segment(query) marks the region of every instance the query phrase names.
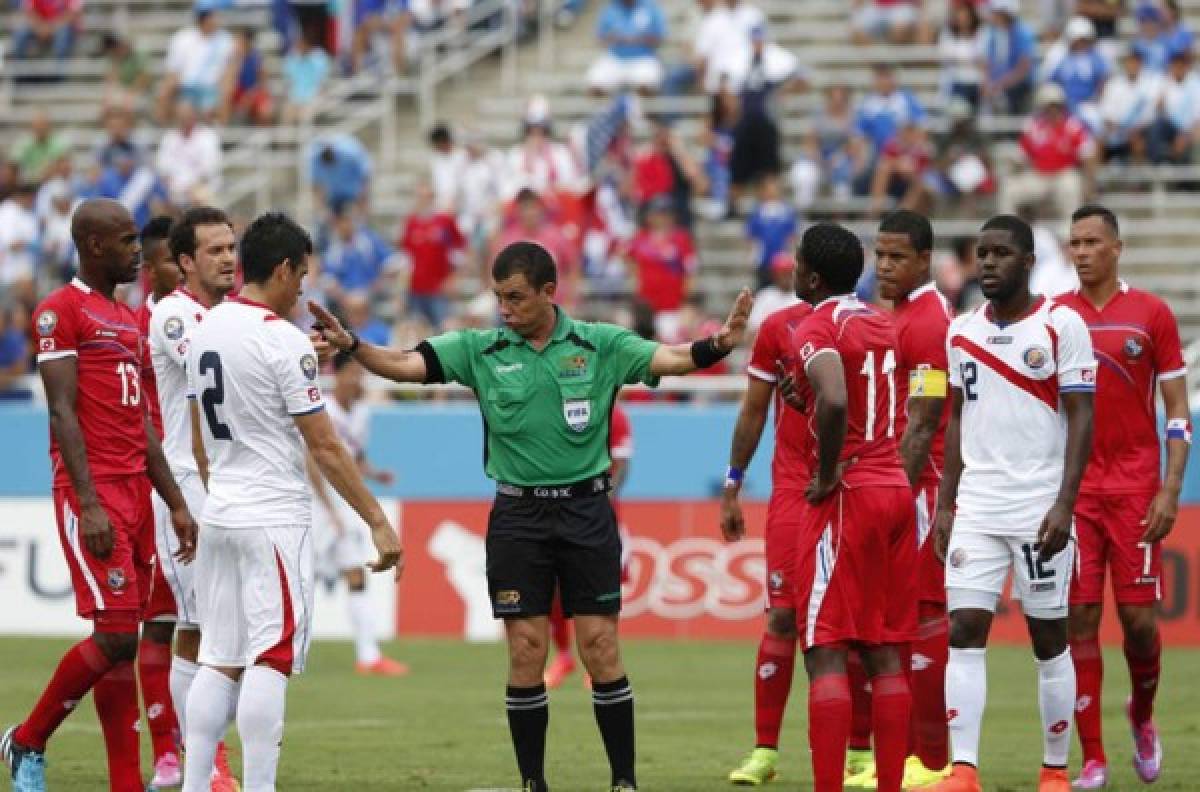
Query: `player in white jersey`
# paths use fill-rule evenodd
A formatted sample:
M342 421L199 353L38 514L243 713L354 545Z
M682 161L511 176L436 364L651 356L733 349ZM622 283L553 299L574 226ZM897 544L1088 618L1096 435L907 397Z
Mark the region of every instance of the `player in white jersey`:
M187 366L192 423L199 425L209 454L208 487L195 568L196 603L204 629L199 652L200 666L188 697L184 792L206 792L217 744L235 715L243 749L243 784L246 792L273 792L281 742L288 677L303 668L310 637L313 579L310 490L306 470L305 446L323 475L368 524L379 558L368 566L375 571L401 567L400 541L380 506L363 484L356 462L335 434L317 382L318 362L310 340L287 320L299 297L313 247L307 232L283 214L270 213L257 218L245 231L240 250L245 284L241 293L212 308L190 338Z
M1014 216L1002 215L987 221L976 245L981 284L987 303L952 322L946 342L953 407L945 441L945 465L935 521L939 551L946 560L947 602L951 624L945 696L954 764L951 777L930 788L939 792L979 792L978 743L986 695L986 643L997 602L1009 571L1013 571L1014 595L1020 599L1037 659L1044 754L1038 792L1070 792L1067 767L1076 680L1067 640L1067 605L1074 555L1072 512L1090 450L1096 366L1088 330L1077 313L1028 291L1035 247L1030 226Z
M329 569L345 580L348 592L347 603L356 652L356 669L359 673L386 676L399 676L408 673L407 666L383 655L375 635L375 626L366 584L365 566L373 558L368 528L344 499L330 489L314 466L310 465L313 486L314 530L319 569ZM330 399L326 401L326 410L338 435L357 462L364 477L386 486L395 480L391 472L373 467L366 458L370 410L362 400L364 368L348 354L340 353L334 357L334 384Z
M172 257L183 272L183 283L156 303L149 319L148 337L163 422L163 449L176 481L194 514L202 514L206 494L199 466L207 461L203 450L194 447L187 395L186 357L190 340L206 312L234 288L237 263L236 240L232 224L224 212L207 206L189 209L171 228L168 241ZM151 615L169 628L173 620L176 631L175 651L170 670L170 688L182 735L186 735L186 705L189 689L198 669L197 660L200 641L200 628L194 588L194 565L182 565L174 560L177 542L161 503L155 502L157 557L167 592L155 592L154 601L168 600ZM212 787L217 792L232 788L223 742L219 748Z

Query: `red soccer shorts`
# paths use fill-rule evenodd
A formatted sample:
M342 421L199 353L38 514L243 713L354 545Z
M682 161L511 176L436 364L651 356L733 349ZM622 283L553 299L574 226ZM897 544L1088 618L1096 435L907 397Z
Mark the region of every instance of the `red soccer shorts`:
M936 509L938 482L920 481L914 492L916 499L916 522L919 547L916 563L918 582L917 586L918 602L946 605L945 570L943 563L936 555L936 543L932 528Z
M1140 540L1146 528L1141 524L1156 493L1144 493L1112 495L1079 494L1074 513L1078 552L1078 567L1071 583L1070 604L1102 604L1106 568L1111 568L1112 586L1116 602L1121 605L1150 605L1161 599L1161 544L1144 545Z
M94 482L97 496L112 526L113 544L109 556L103 560L94 556L84 542L80 525L78 499L71 487L57 487L53 492L59 535L72 579L78 615L86 619L99 621L102 617L136 624L149 597L155 556L154 529L150 498L150 482L144 474Z
M874 487L857 489L839 488L834 494L808 509L800 532L796 556L797 624L804 650L817 646L842 646L852 643L878 644L907 642L915 637L917 618L917 589L914 571L917 554L913 493L909 487Z
M795 563L799 535L808 506L803 490L791 489L777 489L772 492L768 505L765 535L765 552L767 568L767 591L769 608L796 608Z

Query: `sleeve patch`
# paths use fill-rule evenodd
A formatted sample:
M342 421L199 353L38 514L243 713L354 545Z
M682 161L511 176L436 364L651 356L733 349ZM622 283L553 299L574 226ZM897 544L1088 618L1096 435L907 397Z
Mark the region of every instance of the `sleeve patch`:
M307 380L311 381L316 379L318 371L317 361L316 356L310 353L303 356L300 361L301 370Z
M163 326L163 330L166 337L172 341L178 341L183 338L184 332L184 325L182 320L178 317L170 317L165 322Z
M38 332L43 338L52 336L58 324L58 317L54 310L46 309L39 314L36 321Z

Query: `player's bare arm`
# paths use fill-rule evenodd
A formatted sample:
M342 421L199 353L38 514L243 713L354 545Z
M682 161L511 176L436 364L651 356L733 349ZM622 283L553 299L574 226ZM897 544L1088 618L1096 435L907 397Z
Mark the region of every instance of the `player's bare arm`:
M939 488L933 527L935 542L935 551L939 559L945 561L946 552L949 542L954 519L954 512L959 484L964 467L961 454L960 438L963 395L961 388L951 387L951 410L944 438L944 461L943 474Z
M202 427L198 404L195 399L188 398L189 407L192 451L202 483L207 491L208 487L209 471L207 452L204 444Z
M410 350L398 350L362 342L352 333L344 328L336 318L322 306L310 301L308 307L315 319L314 333L310 337L322 363L336 351L348 352L369 371L377 375L396 382L424 383L427 375L424 358L417 352Z
M78 365L76 356L67 356L59 359L43 361L37 364L47 397L50 429L55 438L79 505L80 529L89 552L102 560L110 555L113 543L113 533L109 519L98 499L87 460L86 446L75 408L77 392Z
M899 451L904 469L910 484L915 485L928 461L931 447L937 432L945 401L942 397L910 397L907 403L908 422L899 444Z
M1146 530L1142 537L1142 542L1153 543L1163 540L1172 531L1176 519L1183 480L1190 448L1190 416L1186 378L1181 376L1159 382L1167 421L1167 449L1166 470L1162 485L1152 502L1143 523Z
M344 533L344 527L339 520L324 479L311 453L305 455L306 469L313 494L325 510L326 515L335 535L341 537ZM361 474L362 470L360 462L359 467Z
M190 563L195 557L198 529L162 450L159 438L147 411L144 421L147 444L146 460L147 474L153 486L169 509L172 527L179 540L179 548L174 557L182 563Z
M739 472L738 476L727 476L722 494L720 521L721 532L726 541L737 541L745 536L744 514L739 499L742 481L740 475L750 464L759 443L766 421L774 387L772 383L750 376L747 388L735 426L730 451L729 468Z
M847 395L843 365L839 354L820 353L808 359L806 366L806 376L813 389L818 458L814 477L805 491L809 503L817 503L832 493L840 482L843 469L839 462L847 431Z
M1079 488L1091 451L1092 427L1094 394L1090 392L1065 392L1060 395L1067 420L1067 437L1063 478L1056 501L1043 520L1038 534L1039 546L1039 558L1044 561L1050 559L1064 548L1070 536L1074 508Z
M653 376L681 376L714 364L741 344L744 340L748 320L753 304L753 297L748 289L743 289L738 295L723 327L711 337L694 343L659 345L650 362L649 371Z
M365 486L354 459L338 437L329 416L323 411L294 416L294 420L321 474L364 520L369 527L379 558L367 566L374 571L379 572L395 567L397 580L404 568L404 555L397 535L377 501Z

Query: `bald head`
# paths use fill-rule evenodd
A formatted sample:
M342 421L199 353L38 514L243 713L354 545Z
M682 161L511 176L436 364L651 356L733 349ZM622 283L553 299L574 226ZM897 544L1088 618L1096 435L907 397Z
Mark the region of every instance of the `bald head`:
M137 228L128 210L118 202L104 197L84 201L72 216L71 233L80 257L80 269L89 285L107 291L117 284L130 282L136 279L141 260L141 247Z
M133 225L132 217L126 208L118 201L106 198L92 198L81 203L72 216L71 229L72 238L76 246L82 253L85 249L89 237L106 235L125 225Z

